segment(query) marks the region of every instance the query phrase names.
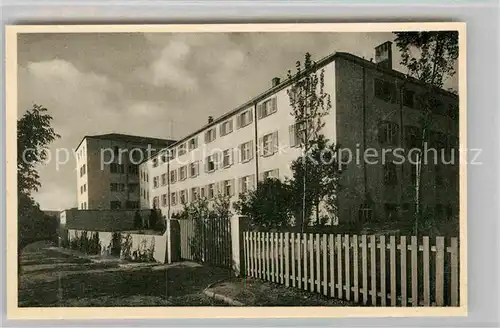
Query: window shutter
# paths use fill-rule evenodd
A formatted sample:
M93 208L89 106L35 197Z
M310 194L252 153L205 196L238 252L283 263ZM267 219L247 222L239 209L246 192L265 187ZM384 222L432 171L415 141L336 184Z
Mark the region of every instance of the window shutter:
M232 118L227 122L229 123L228 126L228 131L225 132L227 133L232 132L233 130L233 120Z
M252 123L253 121L253 109L250 109L248 112L249 118L248 123Z
M214 153L213 156L214 166L214 170L217 170L219 167L219 156L218 156L219 154L218 153Z
M261 157L264 156L264 138L262 137L261 136L258 140L258 153Z
M243 144L240 144L238 147L239 154L238 155L238 162L240 162L241 163L243 159Z
M264 108L263 104L259 104L258 106L257 104L257 114L259 119L263 118L263 108Z
M229 166L231 166L234 162L234 149L232 148L228 150L229 156Z
M254 155L254 150L253 141L250 141L249 144L250 149L250 153L249 160L253 159Z
M253 190L255 187L255 174L252 174L250 177L250 185Z
M289 131L290 147L295 147L297 143L296 141L295 124L293 124L289 126Z
M210 157L206 157L205 159L204 166L204 170L206 174L208 172L208 168L209 160Z
M277 111L277 97L273 97L271 100L271 113L273 113Z
M241 126L241 114L238 114L236 117L236 127L238 130Z
M278 131L275 131L272 136L272 150L273 154L277 153L278 151ZM274 97L273 99L275 99Z
M238 178L238 193L240 193L240 195L243 191L243 178Z
M234 196L235 192L235 180L234 178L230 180L230 185L231 187L230 190L231 188L230 192L231 192L230 196Z

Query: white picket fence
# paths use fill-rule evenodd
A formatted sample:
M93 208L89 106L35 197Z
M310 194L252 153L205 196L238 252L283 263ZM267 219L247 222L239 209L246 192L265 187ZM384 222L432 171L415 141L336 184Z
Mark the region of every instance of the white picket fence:
M436 237L430 245L430 238L425 236L420 238L402 236L397 238L393 236L323 234L301 233L253 232L245 231L244 236L244 270L248 276L286 285L358 303L380 306L459 306L459 247L457 238Z

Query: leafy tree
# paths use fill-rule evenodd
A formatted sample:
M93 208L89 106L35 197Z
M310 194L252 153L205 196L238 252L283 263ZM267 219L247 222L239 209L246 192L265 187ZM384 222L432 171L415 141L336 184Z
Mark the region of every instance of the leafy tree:
M400 51L402 59L401 64L407 68L409 75L433 86L441 88L446 78L452 76L456 73L455 64L459 54L458 35L458 31L434 31L432 32L395 32L396 37L395 41L396 45Z
M401 54L402 58L401 64L408 69L408 75L426 83L427 85L422 93L417 98L421 112L420 125L421 123L421 141L420 152L423 152L425 145L430 139L429 127L431 126L433 110L438 106L439 102L435 95L436 88L442 88L446 79L455 75L456 71L456 62L459 54L458 37L458 31L437 31L433 32L395 32L396 37L395 42ZM416 160L420 163L417 167L415 186L416 197L415 218L415 235L418 231L418 227L422 214L421 206L422 182L421 176L422 170L421 157ZM452 110L458 112L458 107ZM450 115L456 115L454 112Z
M56 139L60 137L51 126L52 117L46 113L47 109L38 105L33 105L33 108L27 111L17 122L17 170L18 192L18 271L20 274L20 252L27 244L33 241L43 233L46 237L56 232L56 228L54 224L48 224L47 216L41 211L39 206L31 196L31 193L38 190L41 185L39 181L39 176L37 168L47 157L47 146ZM44 232L48 226L54 226L53 231Z
M41 185L39 181L37 166L47 159L47 155L48 145L60 137L51 126L52 117L47 113L47 109L39 105L34 104L32 109L27 111L17 123L17 137L18 143L17 156L18 188L19 192L29 195L33 191L37 191Z
M292 206L293 202L290 185L274 178L268 178L258 184L257 189L241 194L239 200L232 205L238 214L248 216L251 220L252 227L261 227L266 229L279 228L285 227L289 225L293 216L293 210Z
M312 61L310 53L306 53L303 65L298 60L296 63L296 73L288 72L288 79L295 81L287 91L292 110L291 114L295 119L296 124L295 127L299 133L299 142L304 154L307 154L317 141L321 130L324 126L322 119L329 111L331 107L331 101L330 96L324 89L324 68L318 73L316 67L316 63ZM302 209L298 221L302 232L303 222L307 221L308 193L308 188L311 183L307 179L309 174L302 174ZM307 161L303 162L303 170L307 172Z
M232 216L230 198L229 196L226 196L220 193L218 193L214 198L211 204L211 215L215 216L217 218L221 218L228 219Z
M305 226L309 225L310 217L313 211L315 212L315 220L317 225L323 224L326 218L320 216L321 209L320 207L323 202L330 217L336 217L338 214L336 210L336 198L339 185L339 178L342 171L338 157L338 147L328 141L324 136L320 135L308 154L304 155L293 161L291 166L293 177L290 181L292 188L295 204L299 203L301 199L306 199L305 220L298 222L302 231ZM308 181L308 188L305 194L301 184L304 180Z

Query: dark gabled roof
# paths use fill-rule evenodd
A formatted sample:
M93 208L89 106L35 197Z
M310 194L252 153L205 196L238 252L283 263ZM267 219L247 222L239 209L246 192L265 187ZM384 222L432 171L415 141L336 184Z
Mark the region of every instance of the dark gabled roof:
M95 135L88 135L84 136L78 145L76 149L78 149L85 138L101 139L108 140L120 141L124 142L142 144L149 144L159 146L167 147L176 142L176 140L155 138L140 136L131 135L115 133L107 133L109 134Z
M403 79L405 79L410 82L424 86L428 85L420 80L407 76L407 75L393 69L384 67L360 57L344 52L335 52L317 61L309 71L304 71L299 77L309 72L318 70L334 61L338 58L342 58L366 67ZM282 90L292 84L297 79L297 75L280 83L276 86L270 88L239 106L231 110L216 118L211 122L202 126L196 130L175 142L171 144L168 148L172 148L182 143L211 126L213 126L223 121L238 112L258 103L273 94ZM459 98L456 94L440 88L434 87L433 88L436 92L455 98ZM141 164L158 155L165 152L165 150L164 150L152 155L144 160Z

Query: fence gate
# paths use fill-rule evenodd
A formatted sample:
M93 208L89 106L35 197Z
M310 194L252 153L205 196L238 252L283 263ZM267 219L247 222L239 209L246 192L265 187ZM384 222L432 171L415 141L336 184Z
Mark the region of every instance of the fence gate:
M194 261L205 264L222 267L232 267L232 247L231 242L230 219L219 218L217 219L183 220L178 220L180 233L180 255L182 259Z

